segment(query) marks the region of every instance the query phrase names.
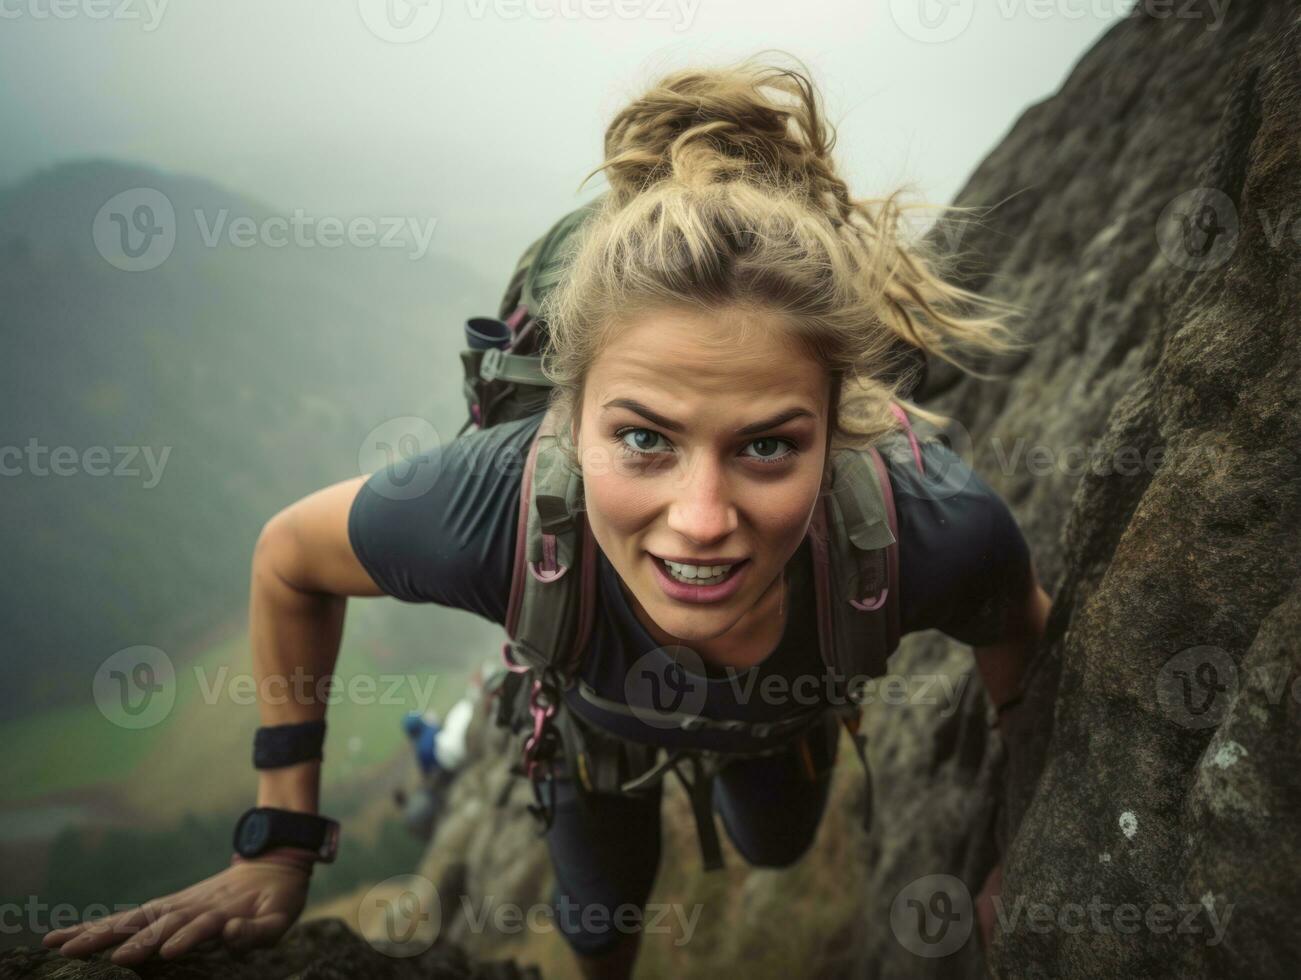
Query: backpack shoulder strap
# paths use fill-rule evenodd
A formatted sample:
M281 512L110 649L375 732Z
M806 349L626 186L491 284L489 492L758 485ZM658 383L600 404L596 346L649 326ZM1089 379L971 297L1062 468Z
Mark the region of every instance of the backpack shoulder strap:
M595 543L583 510L581 475L571 468L556 435L558 413L554 406L547 409L531 444L522 475L511 590L505 626L515 665L542 673L553 667L567 681L575 672L590 636L595 610Z
M888 656L898 645L899 636L897 519L888 475L878 449L871 447L865 450L841 450L833 459L831 488L819 499L810 535L813 557L819 644L823 662L833 668L838 678L853 687L885 673Z

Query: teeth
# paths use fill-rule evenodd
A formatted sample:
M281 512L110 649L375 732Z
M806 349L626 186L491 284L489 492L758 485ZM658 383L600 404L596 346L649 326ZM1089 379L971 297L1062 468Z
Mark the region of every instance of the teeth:
M704 585L715 584L726 578L733 566L729 565L702 566L683 564L661 559L670 572L671 576L678 580L692 584Z

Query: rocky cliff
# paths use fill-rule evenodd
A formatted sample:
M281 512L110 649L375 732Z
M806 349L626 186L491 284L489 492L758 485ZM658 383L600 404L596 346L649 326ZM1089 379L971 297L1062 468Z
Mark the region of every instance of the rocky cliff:
M1032 310L1034 348L1005 385L933 380L933 403L960 416L978 436L979 462L1016 506L1055 602L1048 639L1012 728L1001 831L1011 841L1006 863L1005 922L989 962L996 976L1290 976L1301 947L1291 915L1301 895L1301 833L1293 813L1301 800L1300 551L1301 480L1301 28L1294 2L1233 3L1217 28L1211 4L1166 5L1167 16L1135 14L1084 58L1058 96L1028 111L964 189L962 202L1011 200L962 242L984 258L987 276ZM1051 463L1039 476L1027 463L1005 470L995 437L1008 455L1017 442L1047 447ZM1086 450L1088 465L1078 466L1066 453Z

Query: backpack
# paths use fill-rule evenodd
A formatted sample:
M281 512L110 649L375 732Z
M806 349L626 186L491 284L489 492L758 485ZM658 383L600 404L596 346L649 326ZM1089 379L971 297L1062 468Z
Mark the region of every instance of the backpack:
M771 724L683 716L683 728L742 730L771 742L771 748L744 753L664 748L624 739L582 720L564 705L564 693L576 685L588 700L600 700L578 676L596 608L596 546L583 512L581 477L563 456L556 435L557 415L549 404L550 386L539 366L547 335L545 324L533 315L543 295L563 275L566 243L598 205L599 199L565 216L525 251L511 277L500 307L500 336L510 338L500 348L462 351L470 426L482 428L542 413L523 471L513 573L505 627L509 640L503 646L504 669L485 686L497 702L496 723L526 737L512 772L528 779L535 799L528 809L548 830L554 813L556 763L565 766L581 793L635 793L645 791L671 771L679 778L691 801L705 869L724 867L712 806L712 778L732 757L786 751L797 741L810 779L817 773L816 754L825 764L843 725L866 776L862 825L870 830L873 812L871 778L860 720L865 683L847 685L833 705L820 705ZM899 643L898 530L891 485L878 447L833 452L831 488L816 503L810 534L820 658L840 678L862 681L885 674L887 659ZM923 459L913 427L934 428L911 420L898 404L892 406L903 427L877 443L882 448L905 435L919 472ZM510 780L496 803L503 806L517 780Z

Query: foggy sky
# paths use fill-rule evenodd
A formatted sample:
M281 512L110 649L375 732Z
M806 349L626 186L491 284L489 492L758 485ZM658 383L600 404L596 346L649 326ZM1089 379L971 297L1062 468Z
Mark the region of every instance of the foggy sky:
M88 155L140 162L209 178L287 212L430 216L438 220L433 250L456 253L489 272L508 269L521 248L562 213L601 189L598 178L576 197L577 182L600 161L601 133L613 112L659 72L693 64L718 63L774 46L792 52L810 66L839 132L837 158L856 195L876 194L910 181L929 200L948 202L1026 107L1052 94L1096 38L1133 6L1123 0L948 0L924 0L923 14L950 18L919 41L916 0L431 0L412 22L424 36L401 43L382 38L386 1L399 19L414 12L396 0L0 0L0 184L9 184L41 166Z

